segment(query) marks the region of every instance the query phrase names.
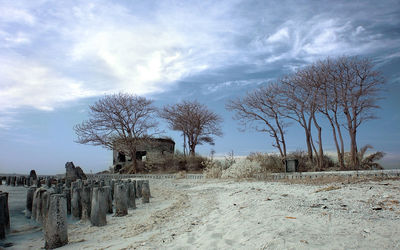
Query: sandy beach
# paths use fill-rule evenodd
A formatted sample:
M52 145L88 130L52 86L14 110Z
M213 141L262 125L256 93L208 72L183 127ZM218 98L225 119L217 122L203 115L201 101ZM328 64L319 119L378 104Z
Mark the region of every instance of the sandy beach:
M89 222L72 221L68 227L69 243L61 249L398 249L400 245L400 180L370 181L350 184L342 183L332 183L323 185L293 184L278 182L219 180L151 180L150 184L153 197L149 204L143 204L137 199L137 210L130 209L126 217L114 217L107 215L107 225L103 227L92 227ZM20 237L11 249L38 249L44 247L44 239L40 234L31 232L24 237ZM11 233L10 240L14 237Z

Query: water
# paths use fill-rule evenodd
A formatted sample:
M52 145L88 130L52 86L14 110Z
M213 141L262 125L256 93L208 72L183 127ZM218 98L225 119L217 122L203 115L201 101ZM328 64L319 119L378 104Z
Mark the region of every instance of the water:
M6 239L0 242L0 246L5 243L11 242L17 250L20 243L27 239L27 237L31 238L35 238L42 237L42 233L39 225L35 221L25 218L25 210L26 200L27 188L22 186L14 186L0 185L0 190L3 192L8 192L9 196L8 200L10 216L10 232L6 235Z

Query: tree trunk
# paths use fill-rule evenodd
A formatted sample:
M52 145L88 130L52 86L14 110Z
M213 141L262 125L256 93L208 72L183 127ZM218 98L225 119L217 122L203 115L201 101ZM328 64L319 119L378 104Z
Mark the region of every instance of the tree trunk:
M131 152L130 155L132 162L132 170L130 170L131 173L136 174L137 172L137 166L136 153L137 151L135 147Z
M356 129L351 129L353 130L349 130L351 145L351 157L353 168L357 170L359 169L359 165L358 152L356 138Z
M340 165L344 169L346 168L344 160L344 144L343 137L341 131L340 125L338 121L338 120L336 112L334 116L335 120L335 124L338 134L340 142L340 156L338 160Z
M329 115L325 114L329 121L332 129L332 133L335 144L335 145L337 152L338 162L341 170L344 170L344 163L343 158L339 145L337 138L336 129L335 125L332 119Z
M311 132L307 129L309 128L303 128L305 129L306 141L307 149L308 159L311 163L313 159L313 150L311 140Z
M318 133L318 142L319 146L318 157L318 166L321 171L323 167L323 154L322 137L322 129L317 122L315 116L315 114L312 115L314 116L312 116L314 124L317 129Z
M185 158L186 156L186 149L187 151L186 146L186 135L183 131L184 142L183 143L183 154Z

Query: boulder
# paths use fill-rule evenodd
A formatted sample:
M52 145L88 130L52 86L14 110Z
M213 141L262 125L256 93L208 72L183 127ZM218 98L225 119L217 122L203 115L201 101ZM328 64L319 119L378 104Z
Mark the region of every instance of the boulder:
M74 162L68 162L65 164L66 172L66 181L74 181L78 179L84 180L88 179L87 178L83 171L80 167L75 167L73 163Z

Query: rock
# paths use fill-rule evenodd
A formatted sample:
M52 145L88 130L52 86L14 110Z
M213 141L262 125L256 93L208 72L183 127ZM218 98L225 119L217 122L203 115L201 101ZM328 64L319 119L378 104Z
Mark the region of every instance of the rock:
M45 238L45 249L52 249L60 247L68 244L67 221L67 204L65 196L62 194L51 194L49 200L49 208L46 221L44 228Z
M91 225L96 226L103 226L107 224L106 219L107 199L108 194L107 193L104 187L95 187L93 189L91 209Z
M74 162L68 162L65 164L66 172L66 181L74 181L78 179L86 180L87 178L83 171L80 167L75 167L73 163Z
M123 216L127 215L128 211L128 192L127 187L123 184L117 184L115 188L114 198L115 202L116 212L115 211L115 216Z
M32 211L33 197L36 190L36 187L32 186L30 187L29 187L27 191L26 202L25 216L29 219L31 218Z

